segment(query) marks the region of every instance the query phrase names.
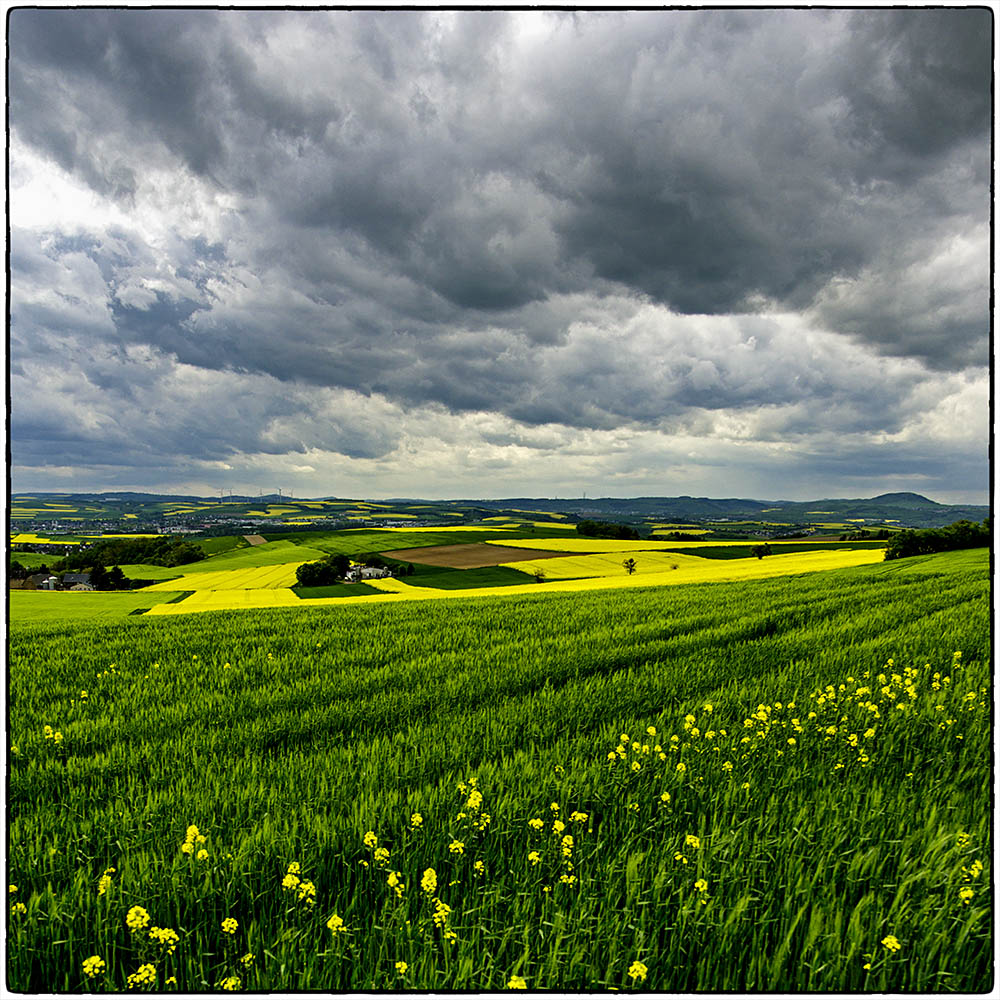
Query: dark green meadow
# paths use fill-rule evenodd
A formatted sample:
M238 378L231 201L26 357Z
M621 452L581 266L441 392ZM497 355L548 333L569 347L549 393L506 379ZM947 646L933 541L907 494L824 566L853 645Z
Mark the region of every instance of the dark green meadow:
M168 619L11 626L9 641L9 906L7 986L21 992L151 988L159 990L531 990L984 992L992 988L992 771L990 574L985 549L793 577L660 588L193 615Z

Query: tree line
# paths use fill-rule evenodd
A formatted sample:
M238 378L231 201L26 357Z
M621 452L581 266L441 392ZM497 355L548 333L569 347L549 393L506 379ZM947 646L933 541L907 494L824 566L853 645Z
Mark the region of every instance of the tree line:
M988 547L991 542L991 518L987 517L981 524L963 519L941 529L903 529L893 535L889 540L885 550L885 560L890 560L945 551L979 547Z

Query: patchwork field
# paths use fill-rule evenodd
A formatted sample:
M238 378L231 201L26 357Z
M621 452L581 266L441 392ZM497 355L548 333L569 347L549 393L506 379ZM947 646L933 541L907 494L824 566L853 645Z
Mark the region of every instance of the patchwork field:
M33 625L12 614L9 639L8 882L7 986L19 993L126 991L140 974L155 992L498 992L510 986L559 992L989 993L993 985L991 602L988 551L966 551L793 576L678 586L512 593L422 602L310 606L287 591L239 591L234 601L289 593L293 608ZM13 598L168 598L143 592L126 595L12 594Z

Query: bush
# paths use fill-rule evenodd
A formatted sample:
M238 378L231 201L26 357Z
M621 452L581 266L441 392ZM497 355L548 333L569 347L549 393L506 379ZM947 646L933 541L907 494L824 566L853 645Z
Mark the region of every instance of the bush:
M607 522L588 520L581 520L576 526L577 531L581 536L590 537L629 540L637 540L641 537L636 530L627 525Z

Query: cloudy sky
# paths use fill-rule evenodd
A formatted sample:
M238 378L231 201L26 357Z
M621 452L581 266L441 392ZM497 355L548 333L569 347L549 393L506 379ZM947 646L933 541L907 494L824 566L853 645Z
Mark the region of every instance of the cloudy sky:
M9 17L10 425L13 490L294 491L296 496L441 497L696 495L804 499L914 490L946 503L988 500L991 13L984 10L736 10L599 12L350 12L20 9Z

